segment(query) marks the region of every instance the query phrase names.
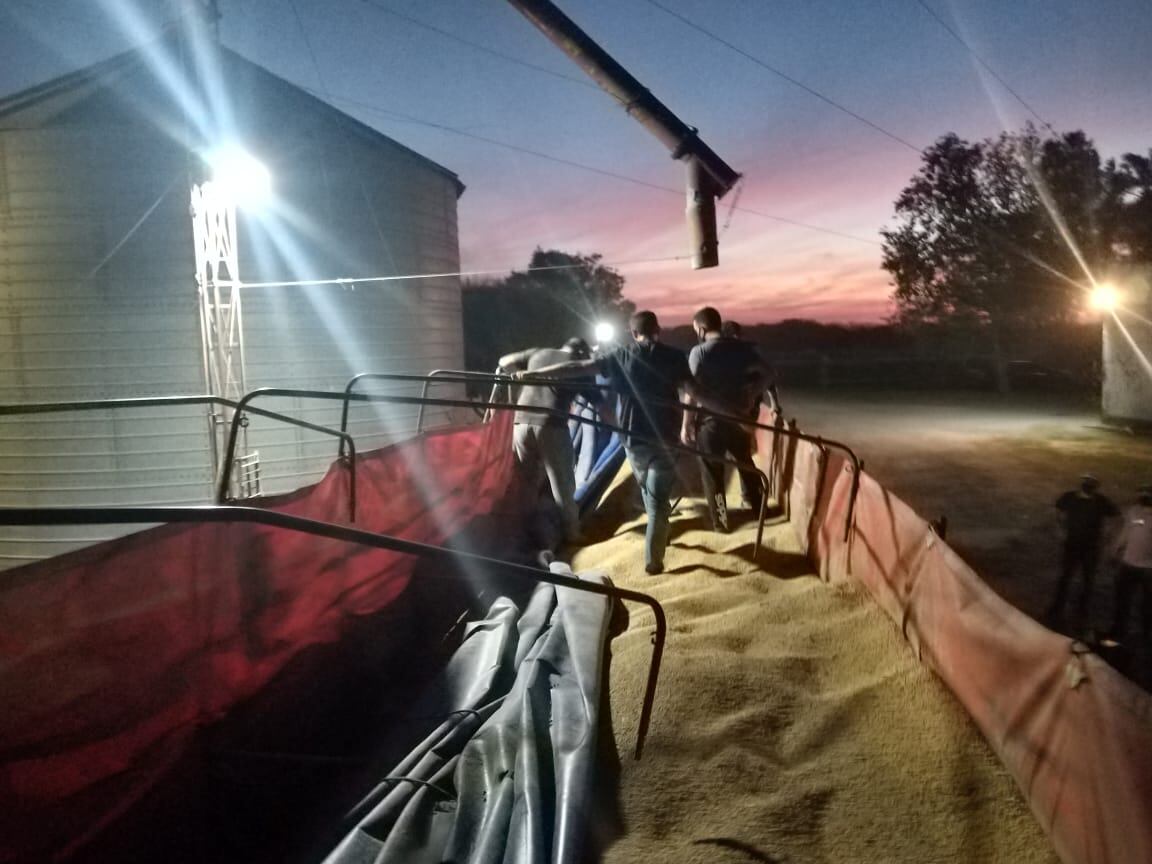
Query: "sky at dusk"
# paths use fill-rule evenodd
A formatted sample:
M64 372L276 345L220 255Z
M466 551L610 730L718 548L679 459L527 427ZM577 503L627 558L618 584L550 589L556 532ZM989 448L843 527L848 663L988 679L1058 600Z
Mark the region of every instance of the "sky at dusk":
M795 317L858 322L882 320L889 312L887 275L880 269L880 230L892 219L892 202L919 165L919 152L947 131L978 140L1041 118L1059 131L1083 128L1106 158L1152 148L1152 5L1146 0L674 0L558 0L559 6L744 176L734 210L732 192L718 204L721 267L693 272L688 264L682 166L504 0L220 0L222 43L457 173L467 188L458 205L463 270L523 269L535 246L601 255L627 277L626 296L675 325L706 302L745 324ZM3 0L0 11L0 94L11 93L126 50L173 15L173 0ZM945 21L1034 111L1035 115L989 74L928 9ZM454 40L453 35L549 71L527 68ZM879 131L799 86L804 85L885 130ZM739 53L743 51L795 80L790 82ZM721 45L684 18L731 44Z

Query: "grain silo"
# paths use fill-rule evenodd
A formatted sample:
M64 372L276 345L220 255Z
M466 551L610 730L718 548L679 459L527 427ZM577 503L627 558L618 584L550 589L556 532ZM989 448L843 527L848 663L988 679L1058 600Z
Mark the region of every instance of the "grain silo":
M418 373L463 365L459 279L455 276L362 283L299 285L304 281L458 272L457 199L464 187L453 173L210 40L175 31L154 43L0 101L0 404L206 393L207 383L189 202L192 188L206 179L208 153L238 145L260 158L272 176L273 197L259 210L238 210L239 278L245 283L295 283L243 289L242 331L247 387L341 388L360 371ZM5 417L0 435L0 505L206 504L212 497L212 421L202 405ZM253 417L246 447L257 459L261 493L285 492L318 479L336 454L333 438ZM4 528L0 534L0 565L11 566L58 553L111 533L109 528L54 530ZM353 411L350 428L362 450L413 432L414 407L361 408ZM284 399L263 404L326 427L339 425L339 404ZM443 424L447 415L430 410L424 425Z

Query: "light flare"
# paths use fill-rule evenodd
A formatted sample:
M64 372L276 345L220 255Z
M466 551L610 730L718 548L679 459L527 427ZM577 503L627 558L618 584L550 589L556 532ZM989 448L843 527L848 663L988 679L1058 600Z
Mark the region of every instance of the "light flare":
M1121 299L1120 293L1116 287L1109 283L1098 283L1092 289L1089 296L1089 302L1092 308L1101 311L1110 312L1117 308Z
M1135 354L1139 359L1141 365L1148 376L1152 379L1152 363L1120 319L1120 317L1113 312L1111 316L1117 327Z
M210 151L205 158L212 172L212 182L228 200L240 207L257 208L267 203L272 195L272 178L268 168L253 155L236 143L229 143Z

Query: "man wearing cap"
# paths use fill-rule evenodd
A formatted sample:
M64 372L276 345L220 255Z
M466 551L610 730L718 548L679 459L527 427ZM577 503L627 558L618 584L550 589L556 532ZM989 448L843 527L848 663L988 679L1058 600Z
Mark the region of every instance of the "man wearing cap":
M544 473L547 477L553 499L560 510L565 540L570 543L581 542L579 514L575 499L574 451L567 418L542 411L517 410L514 417L513 447L519 471L522 493L527 496L525 513L535 513ZM589 358L592 352L585 340L574 336L558 349L532 348L502 356L498 367L507 373L530 372L546 367ZM593 381L571 381L568 386L544 385L523 385L515 403L525 409L534 408L567 414L575 396L582 392L594 403L600 402L599 393L592 387ZM537 540L545 543L545 537L538 535Z
M1142 623L1144 638L1152 641L1152 485L1140 486L1137 503L1125 511L1123 524L1116 541L1115 554L1119 565L1116 578L1114 623L1110 635L1121 644L1125 639L1128 619L1137 592L1142 592Z
M1057 500L1055 506L1063 514L1065 533L1060 575L1055 598L1046 616L1049 622L1058 626L1062 623L1066 596L1072 580L1078 570L1082 578L1082 587L1078 609L1086 620L1089 613L1095 577L1098 565L1106 520L1121 515L1113 502L1099 492L1100 482L1093 474L1081 474L1079 488L1065 492Z

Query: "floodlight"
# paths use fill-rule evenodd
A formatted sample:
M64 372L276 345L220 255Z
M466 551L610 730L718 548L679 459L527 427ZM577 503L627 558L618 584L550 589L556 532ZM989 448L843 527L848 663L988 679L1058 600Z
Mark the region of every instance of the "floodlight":
M615 338L615 329L614 325L608 322L600 322L595 325L594 332L595 341L599 344L605 344L614 342Z
M256 207L267 201L271 193L271 176L267 167L246 150L234 143L219 148L208 154L207 160L212 172L212 179L218 190L238 207Z
M1093 287L1089 297L1090 305L1095 309L1101 311L1112 311L1118 305L1120 298L1119 291L1112 285L1108 283L1099 283Z

